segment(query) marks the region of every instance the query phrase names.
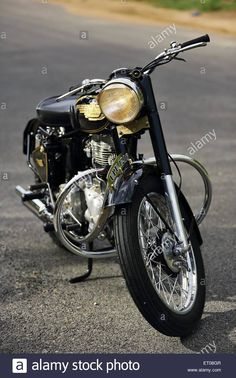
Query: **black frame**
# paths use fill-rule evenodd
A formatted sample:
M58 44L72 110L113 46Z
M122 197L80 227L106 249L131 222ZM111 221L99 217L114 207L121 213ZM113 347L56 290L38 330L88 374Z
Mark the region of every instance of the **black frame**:
M166 175L172 175L172 172L169 159L162 127L160 118L157 107L154 93L150 76L145 74L142 78L140 83L143 90L143 93L145 97L146 106L148 119L150 128L149 128L154 154L156 160L160 165L162 173Z

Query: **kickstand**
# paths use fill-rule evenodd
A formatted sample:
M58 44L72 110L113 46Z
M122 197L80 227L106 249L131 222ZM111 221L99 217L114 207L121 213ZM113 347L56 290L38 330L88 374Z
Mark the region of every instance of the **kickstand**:
M88 261L87 270L83 275L75 277L75 278L70 279L69 283L70 282L72 284L82 282L85 280L91 275L93 266L93 260L92 258L88 258Z

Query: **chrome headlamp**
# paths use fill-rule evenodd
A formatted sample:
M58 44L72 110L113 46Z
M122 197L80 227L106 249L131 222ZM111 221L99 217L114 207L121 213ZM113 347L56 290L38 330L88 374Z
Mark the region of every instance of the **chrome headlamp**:
M130 122L134 120L139 114L144 102L143 95L141 89L132 81L127 78L122 78L118 79L114 79L110 81L105 85L101 91L98 96L98 102L101 109L106 118L110 121L116 124L121 124Z

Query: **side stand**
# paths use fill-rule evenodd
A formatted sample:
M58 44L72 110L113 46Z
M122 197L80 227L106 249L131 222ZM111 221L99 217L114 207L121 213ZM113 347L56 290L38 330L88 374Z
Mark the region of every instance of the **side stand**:
M93 266L93 260L92 258L88 258L88 261L87 270L83 275L75 277L75 278L70 279L69 283L70 282L72 284L82 282L85 280L91 275Z

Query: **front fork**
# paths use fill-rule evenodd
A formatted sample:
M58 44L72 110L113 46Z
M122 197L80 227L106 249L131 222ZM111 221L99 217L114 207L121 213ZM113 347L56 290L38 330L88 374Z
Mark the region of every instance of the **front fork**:
M164 136L158 111L157 108L154 94L150 77L148 75L144 75L141 81L142 88L146 98L146 102L147 112L149 122L151 139L155 157L161 168L163 174L162 175L167 203L173 220L174 226L174 231L177 237L178 243L176 252L182 254L188 251L189 247L189 244L183 221L178 199L175 187L171 168L167 150Z

